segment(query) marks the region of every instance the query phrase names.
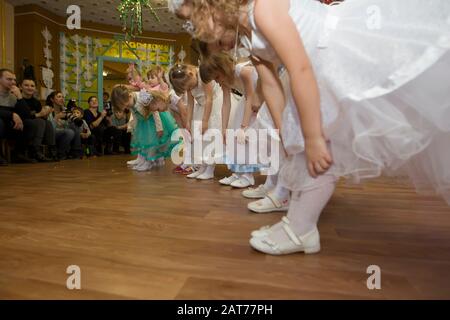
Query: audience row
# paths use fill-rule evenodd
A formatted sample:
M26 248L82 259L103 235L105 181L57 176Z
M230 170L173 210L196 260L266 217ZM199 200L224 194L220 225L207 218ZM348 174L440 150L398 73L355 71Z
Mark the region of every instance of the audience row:
M16 75L9 69L0 69L0 139L13 146L12 161L19 163L27 163L57 161L72 158L83 158L83 156L101 156L105 154L118 154L122 146L124 153L130 153L130 145L131 135L127 132L128 114L119 111L115 112L109 107L100 112L97 97L93 96L88 99L88 108L85 110L77 106L75 100L70 100L65 106L65 98L60 91L53 92L47 97L45 106L41 105L40 101L34 97L37 88L34 80L24 79L19 88L16 83ZM0 155L0 165L7 165L5 155ZM106 93L105 98L109 98ZM41 146L46 145L46 149ZM47 150L46 154L43 150Z

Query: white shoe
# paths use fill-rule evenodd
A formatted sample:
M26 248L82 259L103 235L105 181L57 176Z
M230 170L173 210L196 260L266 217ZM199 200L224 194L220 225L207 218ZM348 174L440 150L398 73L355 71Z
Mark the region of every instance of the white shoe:
M127 162L127 166L132 166L130 167L140 164L142 162L142 158L138 157L137 159L133 160Z
M274 255L284 255L299 252L303 252L306 254L312 254L317 253L321 250L320 241L320 236L317 227L312 230L303 236L296 236L290 226L290 220L285 216L282 220L284 224L283 229L287 234L290 239L285 242L277 242L270 238L270 235L262 237L254 237L250 240L250 244L254 249L267 254Z
M270 229L271 226L267 225L268 226L264 226L259 229L252 232L251 235L252 237L256 238L260 237L264 237L270 235L271 232Z
M236 174L232 174L230 177L226 177L220 180L219 183L223 185L230 185L235 181L239 179L239 178Z
M214 171L213 173L209 173L205 171L205 172L197 176L196 179L201 180L209 180L214 178Z
M245 198L254 199L260 199L264 198L267 194L269 192L265 189L264 185L260 185L256 188L249 188L248 190L244 190L242 193L242 194Z
M239 179L231 183L230 185L235 188L246 188L250 186L254 185L254 180L253 178L251 182L247 177L243 176L241 176Z
M260 200L252 202L248 204L248 209L253 212L260 213L265 213L283 211L287 211L289 208L289 198L281 200L281 201L277 199L274 195L268 194L267 193L266 197Z
M151 170L153 166L152 162L148 161L145 161L142 165L134 167L134 171L135 170L139 172L144 172L149 171Z
M190 179L194 179L198 177L201 173L201 171L199 170L197 171L196 171L186 176L186 177Z

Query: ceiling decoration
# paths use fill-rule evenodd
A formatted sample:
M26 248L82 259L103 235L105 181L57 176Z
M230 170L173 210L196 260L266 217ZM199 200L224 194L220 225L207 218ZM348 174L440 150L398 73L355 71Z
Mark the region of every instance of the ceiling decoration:
M79 6L81 10L81 17L82 21L92 22L122 27L124 26L118 7L125 1L117 0L27 0L14 0L10 2L15 6L29 4L35 4L55 14L63 17L67 17L66 11L68 6L75 4ZM180 33L184 32L182 28L183 22L168 11L167 0L130 0L130 2L148 2L149 6L143 7L142 14L142 30L147 31L173 33Z
M155 19L158 22L162 22L161 21L158 15L155 11L150 1L151 0L121 0L121 4L117 8L120 14L120 18L123 24L123 30L127 35L133 37L142 34L143 30L142 22L144 10L147 9Z

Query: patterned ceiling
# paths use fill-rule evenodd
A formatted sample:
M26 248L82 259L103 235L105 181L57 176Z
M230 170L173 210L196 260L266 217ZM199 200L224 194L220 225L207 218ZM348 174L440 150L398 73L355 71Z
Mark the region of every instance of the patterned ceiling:
M94 22L103 24L114 25L121 25L118 11L116 9L121 1L119 0L12 0L9 2L16 6L20 5L31 4L38 5L55 14L66 17L66 10L69 5L78 5L81 9L81 15L82 21ZM160 18L160 23L155 19L148 9L144 9L143 20L143 24L144 30L157 32L178 33L183 32L182 25L182 21L178 19L167 10L167 0L150 0L155 11Z

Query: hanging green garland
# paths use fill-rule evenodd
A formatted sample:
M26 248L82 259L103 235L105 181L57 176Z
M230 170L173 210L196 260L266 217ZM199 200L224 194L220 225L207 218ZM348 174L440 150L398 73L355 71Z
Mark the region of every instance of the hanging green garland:
M135 37L137 35L142 34L143 28L142 16L144 8L149 8L151 13L159 23L160 19L154 10L149 0L122 0L120 4L117 9L120 14L120 18L123 24L123 31L126 32L127 36Z

